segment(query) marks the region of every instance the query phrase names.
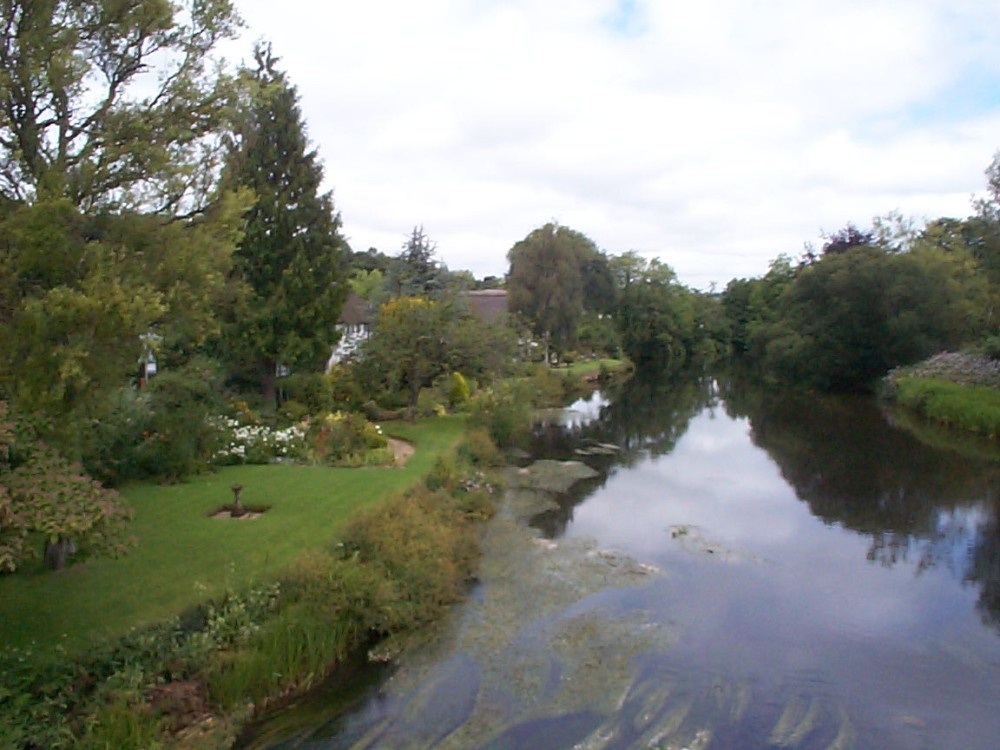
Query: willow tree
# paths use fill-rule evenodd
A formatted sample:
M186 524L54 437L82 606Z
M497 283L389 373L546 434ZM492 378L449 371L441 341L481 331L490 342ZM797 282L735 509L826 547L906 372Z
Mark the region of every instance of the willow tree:
M337 337L335 326L347 292L346 270L349 247L340 233L341 221L333 206L332 193L320 193L323 171L315 150L310 148L296 90L277 67L278 60L266 45L255 49L256 69L251 73L254 95L227 161L223 184L252 191L255 200L247 215L245 232L234 256L234 275L245 284L248 293L235 308L226 338L232 363L260 378L262 392L269 403L274 403L276 375L280 366L296 369L318 369L326 363Z
M585 259L598 252L593 242L580 232L553 223L549 223L533 231L513 246L508 253L510 267L508 277L509 306L511 311L522 316L529 324L533 333L544 342L546 362L552 348L559 354L574 343L578 324L584 309L584 276L582 268Z

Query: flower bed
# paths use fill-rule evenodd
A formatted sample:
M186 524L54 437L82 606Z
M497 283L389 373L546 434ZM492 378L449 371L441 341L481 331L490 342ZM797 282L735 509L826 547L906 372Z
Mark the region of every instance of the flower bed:
M280 460L295 460L305 458L308 452L308 429L301 424L279 429L273 428L263 424L244 424L235 418L223 417L218 420L218 427L226 433L225 446L215 454L215 462L222 465L243 464L264 464Z

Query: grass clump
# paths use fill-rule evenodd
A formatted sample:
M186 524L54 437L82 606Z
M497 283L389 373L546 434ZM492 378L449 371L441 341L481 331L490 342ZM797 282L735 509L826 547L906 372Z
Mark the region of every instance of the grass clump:
M1000 391L991 387L975 385L963 385L939 378L899 377L894 380L893 398L901 405L932 421L948 426L992 438L1000 437Z

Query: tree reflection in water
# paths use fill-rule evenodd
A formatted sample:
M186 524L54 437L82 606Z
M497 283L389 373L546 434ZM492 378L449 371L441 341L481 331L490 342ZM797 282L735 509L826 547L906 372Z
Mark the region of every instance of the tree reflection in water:
M900 427L869 398L764 391L736 379L720 381L720 395L730 416L750 419L752 441L768 453L801 500L806 502L814 516L871 537L867 559L890 568L901 563L912 564L917 575L931 568L946 568L961 580L980 588L978 607L984 621L1000 629L1000 453L991 460L989 446L981 445L976 452L941 449L948 441L939 436L932 448Z
M767 452L796 493L817 517L870 537L868 560L887 567L910 563L918 575L931 568L945 568L961 580L980 588L978 607L984 621L1000 629L1000 449L979 442L973 450L943 449L963 446L963 441L939 433L929 446L879 408L875 399L859 396L831 396L764 390L744 379L732 377L699 377L689 374L668 380L636 379L609 392L606 398L596 394L582 403L588 413L568 420L539 422L535 428L532 455L563 460L583 458L601 473L598 478L579 483L560 499L560 508L537 517L532 523L548 536L560 536L572 519L574 506L604 484L616 469L671 452L686 431L691 420L704 409L724 408L729 417L749 419L752 441ZM615 446L620 450L580 453L580 446Z
M692 419L707 407L714 408L719 404L715 380L699 374L685 373L667 380L656 378L636 378L609 391L605 396L595 393L583 399L581 405L588 414L570 418L548 419L545 415L535 424L531 449L533 457L560 460L583 460L600 473L597 478L577 483L569 492L557 498L560 508L533 519L531 524L550 537L561 536L573 517L573 509L582 500L604 484L618 467L631 467L643 459L669 454L687 430ZM593 400L601 403L594 409Z

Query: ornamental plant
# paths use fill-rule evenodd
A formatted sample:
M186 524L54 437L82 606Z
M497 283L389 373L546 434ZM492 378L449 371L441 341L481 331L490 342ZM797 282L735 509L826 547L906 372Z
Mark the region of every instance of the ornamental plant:
M308 430L306 424L301 423L281 429L274 428L264 424L246 424L237 419L229 417L224 417L214 420L224 435L223 446L216 454L215 462L222 465L243 464L264 464L279 460L294 460L304 458L307 454L307 440Z
M45 563L48 568L61 569L76 553L116 555L127 551L136 541L127 534L127 524L132 515L131 510L121 503L117 493L104 487L85 473L80 465L68 461L38 439L22 423L20 431L8 416L6 403L0 401L0 572L14 572L27 559L36 556L44 545Z
M336 464L358 455L376 451L387 447L388 441L384 435L381 426L373 423L360 414L356 413L338 411L329 413L314 423L311 438L312 457L315 462L326 464ZM353 459L350 463L359 463Z

